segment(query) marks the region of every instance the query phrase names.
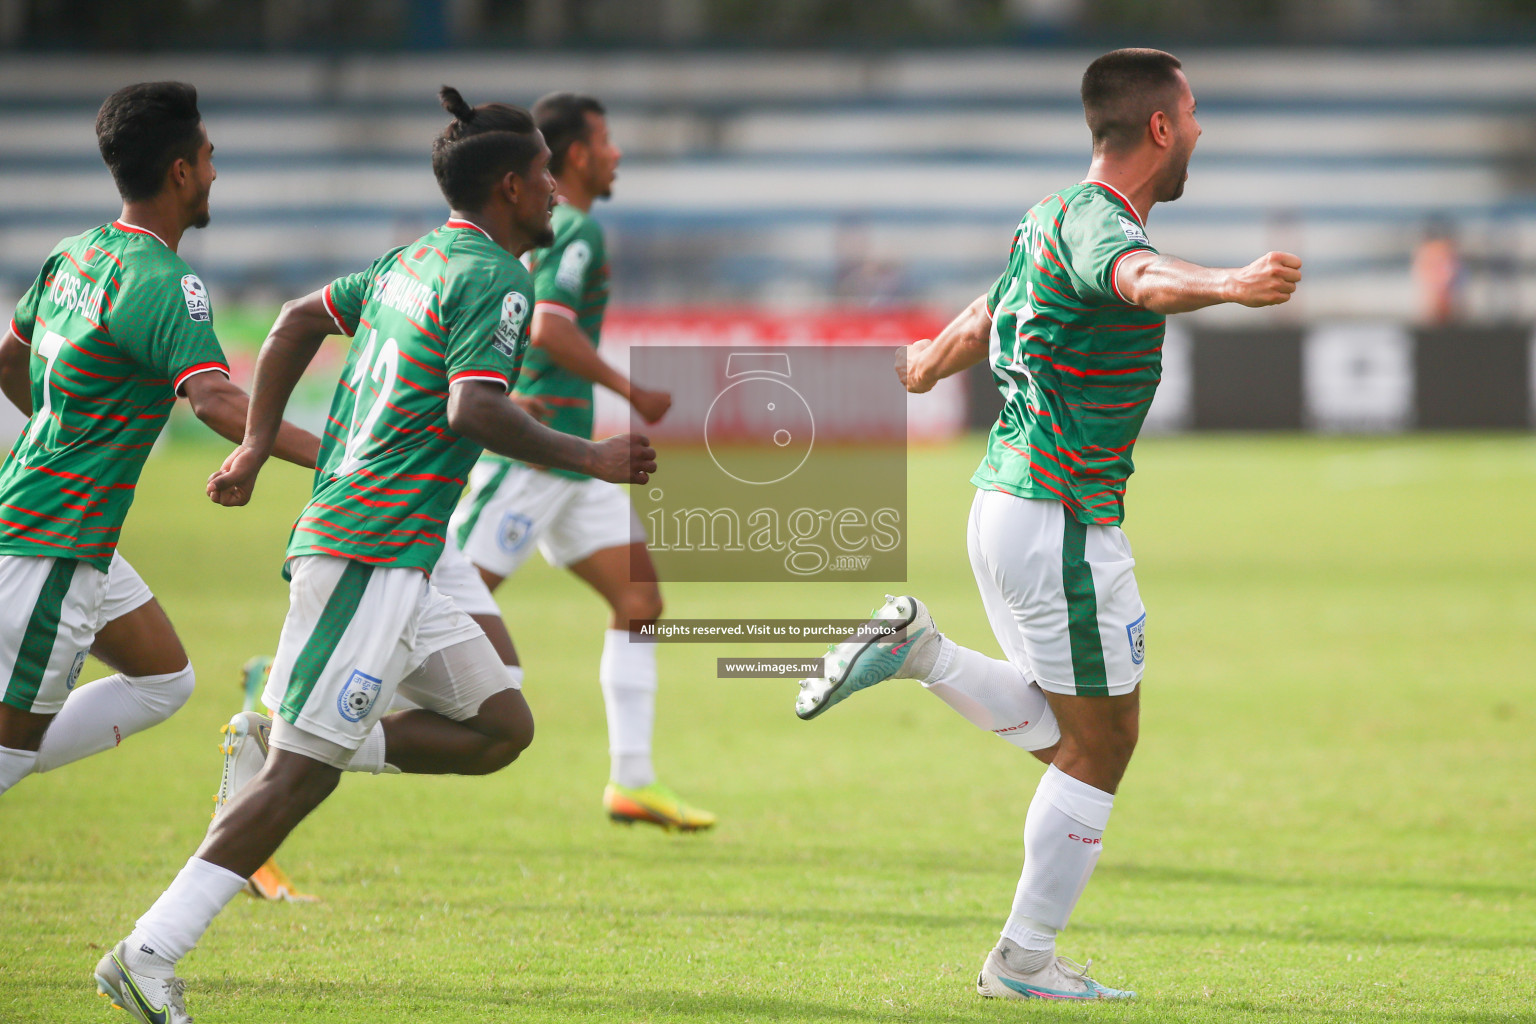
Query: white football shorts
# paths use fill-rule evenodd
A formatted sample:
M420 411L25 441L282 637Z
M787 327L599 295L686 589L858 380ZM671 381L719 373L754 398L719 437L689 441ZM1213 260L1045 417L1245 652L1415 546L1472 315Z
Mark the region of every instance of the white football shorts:
M622 486L593 478L571 478L518 463L481 460L472 470L468 488L450 520L449 543L457 542L470 562L505 577L515 572L536 547L551 566L566 567L604 549L645 542L645 533Z
M1134 575L1135 561L1128 541L1119 526L1079 524L1059 502L1022 498L998 490L977 490L969 518L968 543L971 564L989 621L1008 660L1050 693L1085 696L1122 695L1134 690L1143 677L1145 612Z
M475 716L483 700L511 684L494 653L490 654L497 671L486 673L484 685L445 692L431 676L412 676L436 652L484 636L480 627L415 568L374 567L352 560L307 554L290 560L290 605L262 701L290 726L349 751L355 751L399 690L419 706L460 721Z
M154 596L130 564L115 551L107 573L78 560L11 555L0 556L0 669L0 701L19 710L48 715L58 713L76 683L97 632L109 622L145 604Z
M430 583L442 594L450 599L469 616L487 615L500 618L501 612L490 590L476 569L458 549L450 538L444 546L442 554L433 570Z

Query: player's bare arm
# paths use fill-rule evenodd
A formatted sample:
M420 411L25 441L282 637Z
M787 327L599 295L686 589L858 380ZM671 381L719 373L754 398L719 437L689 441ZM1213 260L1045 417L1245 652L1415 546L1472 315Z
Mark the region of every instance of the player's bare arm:
M32 412L29 371L30 350L26 343L11 330L7 328L4 338L0 340L0 390L25 415L30 416Z
M540 423L547 423L554 417L554 408L537 395L513 394L511 400Z
M920 340L897 352L896 374L910 393L926 393L940 380L964 370L984 359L988 353L991 318L988 312L986 296L980 296L951 321L936 338Z
M648 423L658 422L670 408L671 396L667 392L650 390L635 385L620 372L599 356L595 346L572 320L557 313L536 310L531 329L531 344L545 351L557 366L586 380L608 389L625 398Z
M493 452L533 464L569 470L617 483L646 483L656 468L655 451L644 436L624 434L593 442L543 426L514 402L498 386L485 381L462 379L450 385L448 412L449 427Z
M238 436L239 445L209 479L207 492L212 500L227 507L248 503L260 468L273 453L285 458L278 450L283 422L282 416L291 392L327 336L339 330L324 304L323 291L285 303L258 355L243 433ZM310 451L311 467L314 463L314 450Z
M1120 294L1133 304L1157 313L1170 314L1186 312L1217 304L1230 302L1250 307L1272 306L1286 302L1295 291L1301 277L1302 259L1288 252L1269 252L1244 268L1208 268L1170 256L1145 252L1128 255L1118 266L1115 283Z
M248 415L249 396L222 374L210 372L188 378L182 389L195 415L219 435L238 444L244 437ZM313 470L317 462L320 442L317 436L283 420L279 426L272 453L280 459Z

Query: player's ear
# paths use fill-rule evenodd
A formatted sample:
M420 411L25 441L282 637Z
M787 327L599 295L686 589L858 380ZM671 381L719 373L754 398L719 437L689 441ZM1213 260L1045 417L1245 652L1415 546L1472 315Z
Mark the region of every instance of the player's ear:
M179 191L187 185L191 177L191 168L186 159L182 157L175 157L167 169L166 177L163 183L163 187L173 191Z
M496 187L497 194L510 205L516 205L523 190L527 187L522 177L511 171L507 171L502 177Z

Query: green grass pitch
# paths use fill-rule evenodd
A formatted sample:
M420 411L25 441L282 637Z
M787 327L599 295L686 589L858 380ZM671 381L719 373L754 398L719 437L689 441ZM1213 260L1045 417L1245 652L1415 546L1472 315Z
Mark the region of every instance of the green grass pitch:
M317 1022L1066 1020L1323 1022L1536 1020L1536 460L1530 436L1358 440L1296 437L1151 438L1140 448L1127 525L1149 614L1143 740L1121 792L1098 871L1060 947L1108 983L1141 993L1127 1006L984 1004L971 984L1006 914L1022 857L1021 824L1041 768L1019 750L979 732L913 683L893 680L806 724L793 717L793 682L714 679L717 655L820 653L793 648L662 647L656 760L663 779L722 816L716 833L689 837L611 825L600 810L607 744L596 674L604 610L578 582L535 561L501 596L524 657L539 734L522 760L491 779L351 776L280 854L283 864L326 901L318 906L262 905L239 896L183 966L198 1021ZM234 677L242 660L273 647L287 600L277 563L307 476L274 464L248 510L216 509L200 493L223 449L180 445L151 460L122 545L176 621L200 674L197 695L173 721L107 754L22 783L0 802L0 1022L127 1020L95 999L90 969L171 878L204 831L219 773L216 727L240 705ZM965 561L964 526L978 439L912 453L910 583L956 640L996 654ZM882 597L873 585L690 585L667 587L672 616L861 615Z

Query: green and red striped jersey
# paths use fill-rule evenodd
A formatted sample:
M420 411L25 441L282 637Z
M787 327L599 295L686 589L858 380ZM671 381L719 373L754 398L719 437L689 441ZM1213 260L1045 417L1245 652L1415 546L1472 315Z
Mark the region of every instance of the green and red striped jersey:
M590 214L564 202L554 210L551 225L556 237L552 246L533 251L526 257L535 283L536 311L563 316L575 322L595 347L599 343L609 292L609 270L602 228ZM541 398L554 412L548 423L553 429L591 439L594 419L593 383L556 365L541 348L530 348L516 392ZM583 474L553 468L550 472L579 479Z
M1155 252L1133 207L1115 188L1089 180L1047 197L1027 213L1016 230L1007 268L988 293L987 306L992 319L990 365L1006 404L990 434L987 454L971 479L977 487L1005 491L1022 497L1061 501L1078 522L1115 525L1123 521L1125 482L1134 469L1133 448L1160 379L1165 317L1129 303L1118 292L1114 275L1124 257L1136 252Z
M78 558L106 572L144 463L167 419L184 380L201 371L229 372L214 330L207 290L185 261L151 231L118 221L66 239L58 244L16 309L10 328L28 347L32 414L0 471L0 554Z
M510 389L517 379L533 305L533 284L525 267L477 226L461 219L451 221L410 244L386 253L365 271L335 281L324 290L325 302L339 330L353 339L326 423L312 496L293 528L286 556L324 554L387 567L411 567L430 574L444 545L446 524L481 447L448 427L448 386L456 380L486 380Z

